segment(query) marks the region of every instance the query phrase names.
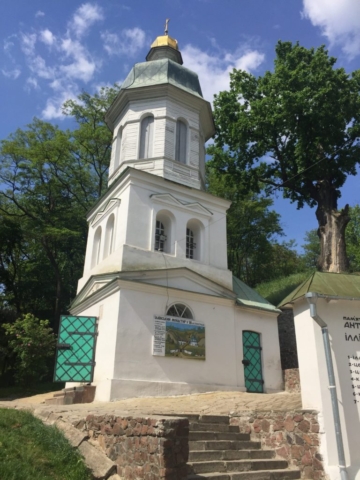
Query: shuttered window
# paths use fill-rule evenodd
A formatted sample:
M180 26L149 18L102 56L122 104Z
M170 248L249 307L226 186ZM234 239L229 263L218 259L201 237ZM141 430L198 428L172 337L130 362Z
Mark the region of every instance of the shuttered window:
M178 119L176 126L176 140L175 159L180 162L186 164L187 141L187 126L183 121L179 120Z
M139 158L142 159L151 158L153 153L153 140L154 120L154 116L147 116L142 120L141 124L140 143Z

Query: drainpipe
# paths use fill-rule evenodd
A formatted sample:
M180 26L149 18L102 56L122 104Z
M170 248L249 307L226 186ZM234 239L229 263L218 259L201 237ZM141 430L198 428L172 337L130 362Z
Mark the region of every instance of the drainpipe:
M305 295L310 307L310 315L321 328L328 374L329 390L330 391L333 417L337 447L340 476L341 480L348 480L348 475L346 470L346 466L344 448L341 427L339 410L337 396L336 385L331 350L329 336L328 326L324 321L317 313L316 302L319 296L317 293L309 292ZM322 294L321 297L325 297Z

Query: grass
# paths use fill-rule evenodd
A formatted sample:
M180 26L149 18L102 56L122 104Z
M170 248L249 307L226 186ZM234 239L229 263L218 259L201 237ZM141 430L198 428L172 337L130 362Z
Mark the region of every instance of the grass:
M307 271L305 272L297 273L268 282L264 283L258 285L255 289L258 293L274 305L278 305L281 301L297 287L307 279L311 275L312 271Z
M67 441L63 435L56 427L44 425L40 420L32 416L29 412L10 409L0 409L0 480L90 480L92 476L85 466L81 457Z
M51 382L47 383L43 383L35 384L28 386L19 385L7 387L0 387L0 399L10 398L13 399L31 396L44 393L61 390L65 385L65 383L56 383ZM1 377L0 382L1 384Z

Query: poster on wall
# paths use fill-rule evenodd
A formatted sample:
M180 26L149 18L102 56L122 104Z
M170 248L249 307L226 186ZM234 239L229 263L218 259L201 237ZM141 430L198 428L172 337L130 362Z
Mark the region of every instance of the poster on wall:
M155 322L153 344L153 355L160 356L175 357L187 359L205 360L205 325L200 323L185 319L175 317L154 315Z

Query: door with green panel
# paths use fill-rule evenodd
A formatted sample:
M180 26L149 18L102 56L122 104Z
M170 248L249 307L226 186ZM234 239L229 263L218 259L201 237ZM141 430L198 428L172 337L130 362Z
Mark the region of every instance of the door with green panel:
M243 359L245 382L245 386L248 392L263 393L263 386L264 384L262 372L262 358L261 354L262 350L260 343L260 334L252 331L243 331Z
M97 329L97 317L67 316L61 316L57 347L56 348L56 358L54 378L54 382L92 382L95 363L95 353Z

